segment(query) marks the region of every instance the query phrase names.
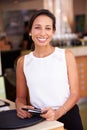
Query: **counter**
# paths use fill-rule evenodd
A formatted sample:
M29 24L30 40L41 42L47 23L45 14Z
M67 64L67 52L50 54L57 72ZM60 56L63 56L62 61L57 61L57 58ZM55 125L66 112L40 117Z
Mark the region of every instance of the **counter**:
M87 46L79 46L77 47L70 47L67 49L71 50L76 57L79 56L86 56L87 54Z
M81 96L82 97L84 98L87 97L87 46L80 46L78 47L77 47L67 48L72 51L76 59L78 69L79 77L80 90Z
M64 130L64 129L63 125L64 127L63 123L56 121L50 121L44 120L46 121L43 121L39 123L29 127L18 129L21 130ZM6 99L3 100L6 101L9 103L10 103L10 109L15 109L15 103ZM16 130L18 130L17 128Z

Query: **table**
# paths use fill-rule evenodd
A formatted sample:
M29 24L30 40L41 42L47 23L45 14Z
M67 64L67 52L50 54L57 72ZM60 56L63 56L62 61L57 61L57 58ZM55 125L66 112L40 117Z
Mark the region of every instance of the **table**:
M64 130L64 124L60 122L56 121L50 121L44 120L46 121L43 121L35 125L24 128L18 129L21 130ZM15 109L15 103L6 99L0 99L6 101L9 103L10 103L10 109ZM16 130L18 130L17 128Z

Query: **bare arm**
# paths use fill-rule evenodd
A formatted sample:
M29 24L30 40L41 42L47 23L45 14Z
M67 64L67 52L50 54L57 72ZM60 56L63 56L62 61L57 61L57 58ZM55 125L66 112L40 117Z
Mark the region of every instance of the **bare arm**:
M80 91L79 82L78 73L77 64L74 56L71 51L67 50L66 51L66 62L67 64L68 76L70 88L70 95L68 99L64 104L63 107L64 107L63 110L65 107L67 113L67 111L68 111L76 104L80 97Z
M24 104L26 104L27 88L26 83L26 82L23 71L23 63L24 57L22 57L18 59L16 71L16 104L18 101Z
M27 105L27 89L26 80L24 75L23 68L24 57L22 57L18 59L16 71L16 101L17 115L22 118L30 117L31 115L28 113L22 110L23 107L26 108L30 107Z

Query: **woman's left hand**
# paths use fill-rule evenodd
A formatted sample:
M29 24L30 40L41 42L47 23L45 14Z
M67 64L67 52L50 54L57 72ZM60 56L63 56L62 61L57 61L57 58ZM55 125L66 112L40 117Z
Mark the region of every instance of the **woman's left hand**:
M50 121L54 120L57 120L60 116L60 111L59 114L57 109L57 111L49 107L50 108L46 108L42 109L43 113L44 114L39 115L42 117L46 119L47 120L52 120Z

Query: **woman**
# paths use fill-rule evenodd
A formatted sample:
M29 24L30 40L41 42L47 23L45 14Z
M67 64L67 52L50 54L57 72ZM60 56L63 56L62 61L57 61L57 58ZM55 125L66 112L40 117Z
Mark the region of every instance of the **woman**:
M83 130L79 113L79 110L76 104L80 97L79 90L79 85L77 68L75 59L73 55L69 50L61 49L57 47L53 47L50 43L54 34L56 29L55 24L55 16L50 12L48 10L42 9L43 10L39 10L33 15L29 24L29 34L34 42L35 48L32 52L22 57L18 60L16 73L17 75L17 96L16 100L17 114L20 118L25 118L29 117L29 118L33 115L21 109L24 108L33 108L31 109L37 108L41 108L41 109L44 113L39 116L43 117L47 120L56 120L60 121L64 123L64 127L69 130ZM27 105L27 88L29 92L29 101L30 99L29 105Z

